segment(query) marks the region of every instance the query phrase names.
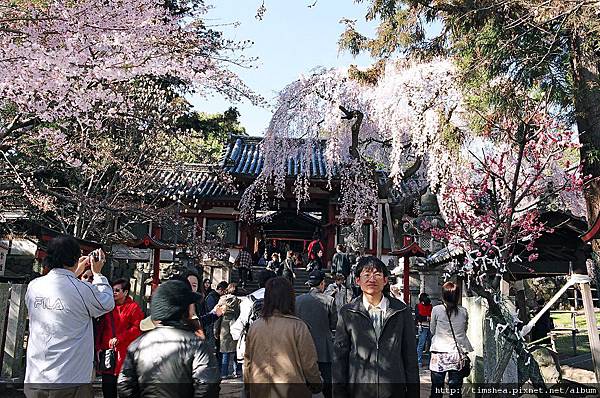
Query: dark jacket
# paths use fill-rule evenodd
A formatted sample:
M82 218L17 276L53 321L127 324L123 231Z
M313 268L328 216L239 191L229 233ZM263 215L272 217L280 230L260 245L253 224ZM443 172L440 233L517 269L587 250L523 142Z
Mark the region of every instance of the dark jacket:
M212 290L206 295L205 302L206 307L208 312L212 311L219 301L221 296L216 290Z
M333 297L324 294L320 292L315 288L311 288L310 292L299 296L296 300L296 315L307 323L317 351L318 362L332 362L333 358L333 336L331 331L335 329L337 322L337 309Z
M291 258L286 258L283 262L283 271L282 276L286 277L293 285L293 279L295 274L294 269L294 260Z
M398 397L419 397L419 374L417 362L414 320L409 307L395 298L388 297L389 305L384 318L382 331L378 341L371 319L363 304L361 295L342 307L339 313L335 336L334 359L332 367L333 379L333 397L377 397L381 398Z
M157 397L218 397L220 378L214 350L192 332L178 327L168 326L159 326L136 339L129 347L123 368L118 378L118 388L119 396L152 398Z
M206 341L209 341L214 346L215 337L214 334L214 324L219 318L216 314L208 310L206 301L203 299L195 303L196 313L198 317L203 330L205 334Z
M347 277L349 276L350 272L350 262L347 255L344 253L337 252L339 253L335 253L332 259L332 271L335 273L340 273Z

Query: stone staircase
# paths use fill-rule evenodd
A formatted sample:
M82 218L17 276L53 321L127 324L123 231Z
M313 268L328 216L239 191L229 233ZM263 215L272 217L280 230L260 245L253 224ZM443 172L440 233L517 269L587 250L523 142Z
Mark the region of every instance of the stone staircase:
M308 279L308 272L304 269L295 269L296 278L294 280L294 289L297 294L302 294L308 292L309 287L306 283ZM261 271L265 269L264 267L259 267L255 266L252 267L253 281L249 281L246 285L245 292L250 293L257 289L258 289L258 277ZM240 280L238 271L237 267L231 270L230 279L231 282L237 282Z

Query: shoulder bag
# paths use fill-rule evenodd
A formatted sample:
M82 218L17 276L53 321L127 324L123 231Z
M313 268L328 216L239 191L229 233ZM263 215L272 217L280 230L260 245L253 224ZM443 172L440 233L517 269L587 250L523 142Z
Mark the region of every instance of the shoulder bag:
M460 357L460 369L458 370L459 376L463 378L468 377L471 371L471 363L470 359L466 353L462 350L458 344L453 328L449 313L446 309L446 315L447 315L450 327L454 341Z
M113 371L116 366L116 353L114 349L110 348L105 350L100 350L98 353L98 371L105 372ZM112 312L106 314L110 317L112 333L112 338L116 337L115 325L113 316Z

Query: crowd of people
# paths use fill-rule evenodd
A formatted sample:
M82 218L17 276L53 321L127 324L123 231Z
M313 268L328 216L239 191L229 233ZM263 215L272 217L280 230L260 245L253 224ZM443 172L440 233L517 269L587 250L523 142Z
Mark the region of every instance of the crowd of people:
M433 306L427 295L421 294L414 315L410 307L390 292L388 267L375 256L353 256L340 244L331 260L333 280L329 285L323 267L317 266L323 248L317 245L308 279L309 291L296 297L293 286L297 258L291 250L283 261L271 253L272 259L257 276L259 289L242 297L235 283L219 282L213 290L210 280L202 280L198 274L188 270L160 284L152 296L148 318L129 295L130 287L128 280L118 279L110 283L101 273L105 258L101 249L83 257L76 239L60 236L49 243L45 263L50 270L48 274L31 282L27 291L30 327L25 384L27 397L93 397L92 382L95 374L101 374L103 397L217 397L222 379L242 377L244 397L311 397L317 393L327 397L398 397L419 396L419 368L426 366L424 353L429 344L432 397L440 397L446 376L454 396L459 396L468 363L467 353L473 350L467 337L468 313L459 304L458 286L449 281L442 288L442 304ZM251 269L252 255L243 249L236 260L237 267Z

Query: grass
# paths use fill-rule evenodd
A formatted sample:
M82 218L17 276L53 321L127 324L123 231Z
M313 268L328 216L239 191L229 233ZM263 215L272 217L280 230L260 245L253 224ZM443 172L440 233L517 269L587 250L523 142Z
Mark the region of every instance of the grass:
M560 313L558 314L552 314L551 316L553 320L555 328L568 328L572 327L572 318L570 313ZM587 330L586 320L585 315L576 315L576 325L577 329L582 330ZM600 323L600 313L596 313L597 324Z
M579 332L576 336L576 346L577 350L576 354L573 353L572 335L560 335L555 338L556 349L560 357L569 357L575 355L580 355L590 352L590 348L589 341L587 333L583 334Z
M575 319L576 325L578 332L576 336L576 355L586 354L590 352L590 348L588 336L586 319L584 315L577 315ZM573 349L572 336L568 331L565 331L555 337L556 350L561 358L570 357L574 355ZM551 315L555 328L572 328L572 318L570 313L560 313ZM600 313L596 313L597 324L600 323Z

